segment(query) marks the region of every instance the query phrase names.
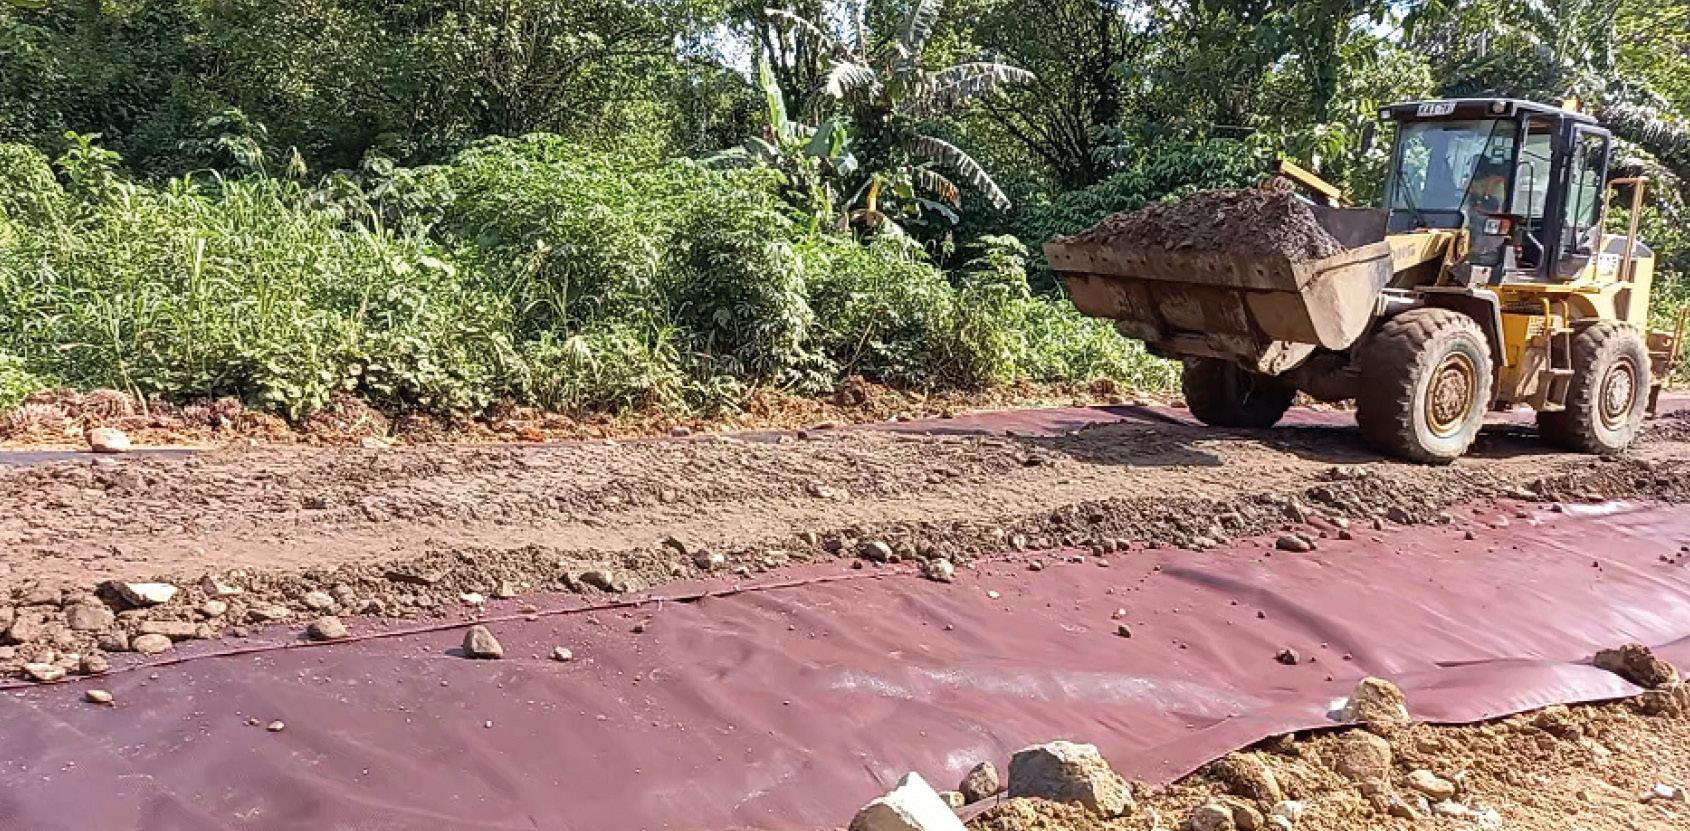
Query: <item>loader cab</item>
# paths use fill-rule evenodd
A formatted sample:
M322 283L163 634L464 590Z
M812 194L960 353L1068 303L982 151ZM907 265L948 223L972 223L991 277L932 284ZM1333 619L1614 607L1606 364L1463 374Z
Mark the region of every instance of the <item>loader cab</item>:
M1512 99L1457 99L1401 103L1381 110L1382 118L1397 123L1397 135L1384 198L1390 234L1429 230L1467 230L1470 247L1468 257L1475 282L1564 282L1585 272L1600 238L1611 135L1588 116L1571 110Z

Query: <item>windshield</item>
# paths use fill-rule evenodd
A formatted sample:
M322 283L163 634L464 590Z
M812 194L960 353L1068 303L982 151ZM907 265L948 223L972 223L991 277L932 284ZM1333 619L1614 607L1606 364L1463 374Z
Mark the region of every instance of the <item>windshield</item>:
M1425 212L1463 213L1467 227L1473 227L1485 216L1503 211L1506 205L1517 126L1512 120L1465 120L1405 123L1400 129L1398 143L1398 166L1390 198L1390 207L1418 213L1417 224L1431 224Z

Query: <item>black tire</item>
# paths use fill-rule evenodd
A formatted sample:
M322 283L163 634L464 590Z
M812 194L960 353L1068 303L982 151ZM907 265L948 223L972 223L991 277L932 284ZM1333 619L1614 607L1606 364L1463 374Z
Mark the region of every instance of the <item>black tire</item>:
M1645 412L1651 379L1651 360L1643 337L1631 325L1605 320L1586 327L1572 338L1571 371L1564 410L1536 414L1541 436L1556 444L1575 451L1597 454L1615 454L1625 449L1638 435Z
M1357 401L1356 417L1364 437L1380 450L1410 461L1445 465L1464 454L1477 436L1490 403L1494 383L1492 358L1487 340L1476 321L1460 313L1440 308L1415 308L1385 321L1366 341L1360 355L1362 389Z
M1267 428L1277 423L1291 404L1296 392L1294 388L1273 377L1248 371L1228 361L1206 358L1187 358L1184 363L1182 389L1189 410L1199 421L1211 426L1233 428Z

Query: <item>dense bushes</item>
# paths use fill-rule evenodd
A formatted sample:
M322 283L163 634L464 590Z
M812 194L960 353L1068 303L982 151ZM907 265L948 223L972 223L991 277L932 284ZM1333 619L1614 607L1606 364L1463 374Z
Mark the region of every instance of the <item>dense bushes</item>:
M844 374L860 373L903 385L951 387L1100 376L1163 381L1152 362L1101 324L1029 295L1016 242L997 239L954 285L917 252L886 239L871 245L815 230L781 200L779 174L769 169L720 171L683 160L644 165L581 150L553 136L482 141L448 165L411 172L378 165L356 179L340 177L316 189L266 176L178 178L155 187L128 181L115 170L116 157L82 138L59 163L59 179L38 153L15 145L0 145L0 371L0 399L34 383L109 386L170 397L231 395L291 416L303 415L347 389L389 410L472 414L506 398L556 408L710 408L734 405L750 385L776 385L804 393L828 389Z

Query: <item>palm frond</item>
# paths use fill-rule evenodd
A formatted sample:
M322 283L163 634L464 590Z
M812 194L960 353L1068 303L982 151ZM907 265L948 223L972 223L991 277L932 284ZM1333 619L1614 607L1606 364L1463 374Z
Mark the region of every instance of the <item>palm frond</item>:
M1682 179L1690 179L1690 126L1659 109L1634 103L1610 103L1601 109L1602 119L1617 136L1638 146L1653 156Z
M944 0L915 0L899 40L900 51L906 60L917 63L935 24L944 4Z
M1037 79L1032 72L1004 63L980 61L958 64L927 75L919 85L909 104L911 111L917 115L927 115L952 110L1011 84L1029 84Z
M955 207L960 209L962 204L960 189L946 177L934 170L927 168L917 168L914 172L914 181L916 186L938 195L941 199Z
M824 86L824 92L837 99L843 99L855 92L862 91L870 95L878 94L880 86L880 78L873 68L854 60L837 60L829 70Z
M790 24L796 29L813 38L825 46L827 50L835 50L838 46L837 42L831 34L815 23L789 10L774 8L765 8L764 15L775 20L783 21Z
M913 154L948 166L960 173L969 185L982 193L993 206L1002 209L1009 207L1010 201L1007 196L984 169L964 151L949 143L932 136L919 136L910 142L907 149Z

